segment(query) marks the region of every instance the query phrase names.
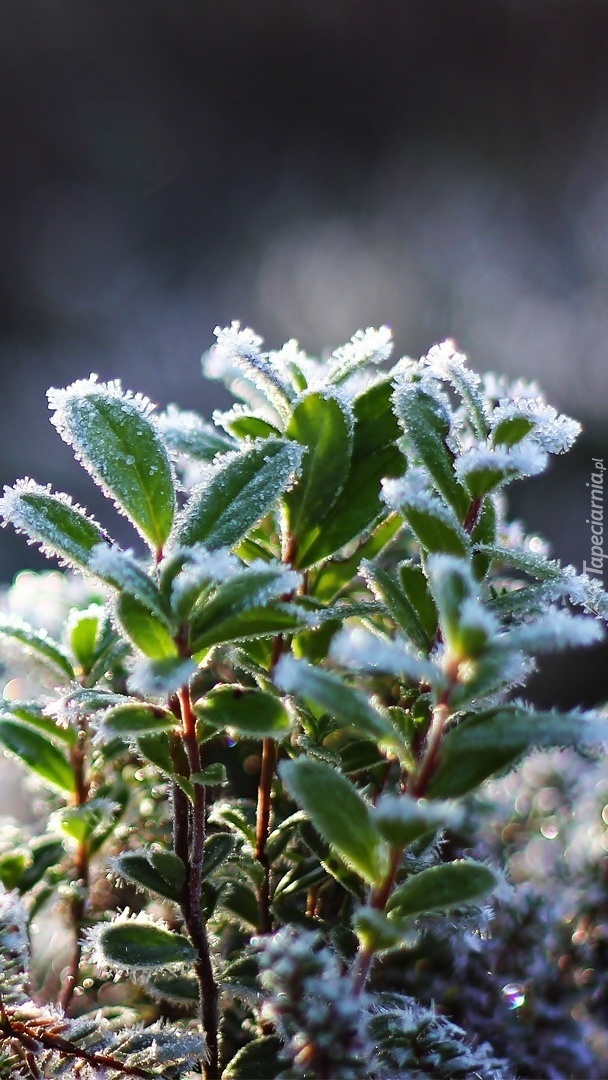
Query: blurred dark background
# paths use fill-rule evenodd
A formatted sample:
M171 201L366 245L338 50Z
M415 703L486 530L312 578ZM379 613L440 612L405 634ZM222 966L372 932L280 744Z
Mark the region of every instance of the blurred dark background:
M522 485L514 505L530 526L550 537L556 555L579 566L589 556L587 488L592 456L608 456L608 3L600 0L89 0L4 0L0 8L0 414L2 483L26 474L70 492L110 523L115 517L48 423L44 391L95 371L148 394L162 405L174 400L208 415L227 398L200 377L199 356L211 343L213 327L239 317L275 346L294 336L310 351L337 346L362 325L392 324L400 351L419 356L434 341L452 335L478 370L494 369L537 378L554 404L583 420L586 432L575 453L555 463L549 476ZM540 697L572 704L607 696L606 651L586 658L576 679L556 664L539 687ZM7 530L0 535L0 579L8 582L20 567L46 565L22 540Z

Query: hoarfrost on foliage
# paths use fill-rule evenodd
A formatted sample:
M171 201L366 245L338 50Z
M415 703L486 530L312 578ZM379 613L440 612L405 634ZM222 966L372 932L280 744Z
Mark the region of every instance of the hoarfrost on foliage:
M62 492L52 492L50 483L44 486L39 484L29 477L18 481L12 486L6 485L0 503L0 515L3 527L11 524L17 532L25 534L28 543L39 545L42 552L49 557L59 557L60 564L65 565L71 551L77 552L74 556L74 561L78 562L82 551L77 544L71 544L71 538L52 524L44 510L34 505L32 499L40 498L45 504L49 499L60 504L81 517L90 527L98 532L100 540L109 540L107 533L87 511L72 500L70 496Z
M498 470L504 474L504 482L519 477L534 476L544 471L547 465L547 453L532 437L529 436L513 446L506 449L500 448L496 449L483 446L474 446L457 458L455 465L455 473L463 483L471 473L482 470Z
M520 625L500 636L497 641L510 647L532 652L554 651L569 648L588 646L602 641L606 635L603 625L598 619L588 616L573 615L556 608L551 608L541 617L530 623Z
M283 377L267 353L261 353L262 339L249 328L241 329L239 321L234 320L229 327L216 327L214 331L217 340L204 363L205 373L212 378L222 377L224 370L232 364L242 369L247 378L260 388L265 389L273 406L284 419L288 415L294 394L289 384Z
M393 349L392 332L388 326L383 325L376 329L372 327L359 330L352 336L349 342L335 350L330 357L326 373L326 379L330 382L336 384L343 382L361 367L371 365L377 365L386 361L391 356Z
M133 407L142 414L148 416L155 411L155 405L144 394L123 390L120 379L116 379L105 383L99 382L97 374L93 373L86 379L77 380L65 388L49 388L47 395L49 407L54 413L51 421L66 442L71 445L72 431L74 427L74 419L73 414L68 415L68 407L75 401L80 401L88 396L104 396L118 400L130 410L129 406Z
M489 418L492 431L504 420L524 418L534 425L530 437L534 439L549 453L560 454L569 450L581 431L581 424L564 414L559 414L555 408L546 403L543 396L531 396L501 399Z
M333 639L330 650L330 658L336 663L359 671L374 672L396 675L418 682L437 681L440 676L438 668L430 662L419 659L409 648L406 641L388 641L369 631L359 628L344 627Z

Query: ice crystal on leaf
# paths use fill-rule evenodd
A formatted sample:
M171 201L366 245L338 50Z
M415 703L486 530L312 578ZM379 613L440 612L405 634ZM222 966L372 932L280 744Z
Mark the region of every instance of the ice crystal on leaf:
M360 368L366 366L378 365L388 360L393 350L392 332L388 326L382 326L377 329L370 327L364 330L360 330L351 338L349 342L335 350L329 360L326 371L326 378L330 383L339 384L345 381Z
M581 431L581 426L578 422L563 414L559 414L556 409L546 403L542 396L502 399L490 415L490 426L493 431L503 421L522 417L533 425L530 437L537 441L541 447L549 453L560 454L569 450Z

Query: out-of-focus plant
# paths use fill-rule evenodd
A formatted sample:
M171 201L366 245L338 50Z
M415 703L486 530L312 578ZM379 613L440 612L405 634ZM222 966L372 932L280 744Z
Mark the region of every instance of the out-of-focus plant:
M157 415L149 401L94 377L48 393L53 423L76 457L137 530L141 550L124 550L71 498L27 479L4 491L2 517L84 578L86 593L51 634L40 617L19 618L13 593L0 623L10 689L1 706L0 742L48 791L48 816L35 836L7 824L0 838L1 909L0 1066L8 1076L157 1076L350 1078L523 1076L530 1063L476 1015L492 1005L496 980L476 970L475 957L499 956L510 894L501 864L504 845L489 841L481 813L488 781L509 773L533 748L600 746L606 723L597 712L538 710L516 696L541 653L599 641L608 599L596 582L547 558L540 543L505 520L504 487L539 472L577 437L578 425L546 405L534 386L475 376L449 342L415 362L404 358L386 370L392 347L388 329L361 331L324 362L310 359L293 343L265 354L256 335L235 325L220 332L204 366L208 375L222 378L242 403L207 422L174 406ZM43 923L61 914L73 942L60 975L30 960L33 926ZM460 995L434 994L429 971L444 988L443 952L451 969L465 973ZM12 666L15 648L35 666ZM491 894L500 899L493 924Z

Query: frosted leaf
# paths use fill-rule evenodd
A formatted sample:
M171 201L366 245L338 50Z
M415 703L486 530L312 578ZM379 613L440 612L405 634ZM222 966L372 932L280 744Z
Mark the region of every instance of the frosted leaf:
M351 338L349 342L334 351L330 359L326 377L328 382L338 384L344 381L360 367L370 365L377 365L387 360L393 351L392 333L389 327L382 326L377 329L370 327L364 330L357 331Z
M462 629L473 631L477 630L483 633L487 639L499 632L500 624L496 618L476 597L470 596L463 601L459 613L459 622Z
M535 381L522 378L511 380L505 376L500 376L492 372L488 372L481 376L481 388L484 398L491 402L498 402L504 399L510 400L517 399L535 398L543 400L539 384Z
M126 975L130 977L149 976L151 970L157 973L179 970L186 964L190 964L195 955L194 950L188 939L171 931L166 922L143 911L132 913L128 907L114 917L110 922L100 923L86 930L84 953L86 959L102 974ZM166 946L164 952L168 958L173 944L183 954L180 959L159 961L153 959L150 951L148 957L143 947L138 961L132 958L137 948L140 930L150 931L150 941ZM128 929L133 929L134 948L130 943ZM111 955L108 955L108 943L112 942ZM119 958L119 951L123 952L123 958ZM117 946L119 934L121 947Z
M464 817L464 808L454 802L433 800L417 800L407 796L390 795L383 795L377 803L374 812L374 818L377 823L398 824L408 826L421 819L429 828L433 826L439 829L448 828L457 828L462 824Z
M325 363L309 356L300 348L298 342L294 339L290 339L278 350L269 352L269 360L278 370L284 373L287 380L300 390L315 387L324 382Z
M422 361L432 376L450 383L461 397L468 411L478 436L483 436L487 429L483 397L480 391L481 378L478 374L467 367L465 355L457 351L453 340L447 340L432 347Z
M304 450L297 443L285 440L269 439L252 442L241 450L222 455L207 470L203 482L192 491L190 498L176 522L175 538L180 545L190 545L201 541L211 548L232 546L273 508L278 498L289 486L301 463Z
M471 474L480 471L491 471L504 476L498 483L502 484L516 478L536 475L544 471L548 462L547 454L530 435L529 436L508 449L491 449L484 446L477 446L461 455L455 462L456 475L464 484Z
M501 399L492 413L490 421L492 431L503 421L520 417L531 422L534 426L529 438L536 440L544 450L550 453L560 454L569 450L581 431L581 426L578 422L563 414L559 414L556 409L546 403L541 396Z
M390 641L364 629L344 627L333 639L330 650L330 656L333 661L345 667L371 673L378 672L400 676L414 682L421 682L435 684L442 679L441 673L435 665L427 661L419 659L408 647L407 642L400 640Z
M428 472L423 467L410 467L404 477L396 478L386 478L382 480L382 499L390 509L399 510L412 499L416 499L420 495L430 494L431 482Z
M174 477L167 450L152 412L154 407L143 395L123 392L120 382L98 383L95 375L88 380L79 380L64 389L51 388L47 393L52 422L63 439L73 449L76 459L86 468L106 496L113 500L119 512L125 515L155 550L161 549L171 529L175 512Z
M144 696L163 697L176 691L187 684L197 670L197 664L191 659L178 660L171 658L161 660L142 659L135 662L127 681L128 691Z
M97 543L110 539L102 527L65 493L52 493L50 485L43 486L27 478L4 488L4 494L0 501L0 514L3 526L10 524L20 533L25 533L29 543L38 544L45 555L59 558L62 565L75 565L81 569L87 566L91 550Z
M458 554L464 554L468 548L470 538L451 508L441 499L434 495L424 491L415 494L412 486L407 484L407 476L403 480L382 480L382 497L390 508L398 510L407 517L409 511L427 515L445 529L452 539L452 545L448 550L455 550L454 544L459 549ZM438 543L442 542L438 535Z
M118 589L128 593L140 601L168 626L169 624L168 616L163 604L161 596L155 584L148 575L146 565L136 558L131 550L124 550L114 545L101 544L94 548L91 555L90 570Z
M497 638L497 644L522 650L528 652L540 652L587 646L600 642L605 638L605 630L600 621L592 617L573 615L552 607L546 614L531 623L518 626Z
M264 434L280 435L279 427L259 415L259 411L253 409L248 405L238 403L227 410L214 410L212 418L215 426L224 430L228 435L232 434L235 425L248 419L251 427L264 428ZM224 450L234 448L236 442L231 438L231 445L224 447ZM258 429L255 434L262 434Z
M224 433L216 430L213 425L206 423L201 416L193 411L181 410L175 404L170 404L165 411L159 414L157 418L158 426L168 447L175 453L192 457L198 460L209 461L219 452L224 452L234 447L234 441Z
M290 403L293 397L293 390L283 378L267 354L261 352L262 339L249 328L241 330L239 321L233 321L229 327L221 328L216 326L214 333L218 342L211 350L204 367L205 373L213 377L228 364L233 363L243 370L246 376L270 401L280 416L287 420L290 412Z

